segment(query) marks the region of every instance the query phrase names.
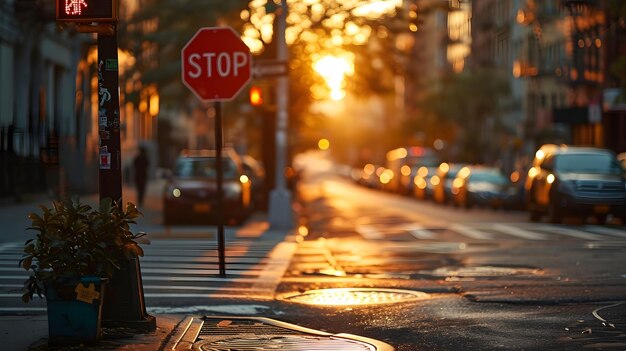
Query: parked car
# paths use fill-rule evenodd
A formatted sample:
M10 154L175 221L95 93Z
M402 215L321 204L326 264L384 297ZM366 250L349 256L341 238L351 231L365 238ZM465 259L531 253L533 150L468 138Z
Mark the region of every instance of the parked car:
M457 164L453 163L451 164L444 162L439 165L436 175L430 180L434 184L433 191L433 199L438 203L444 204L452 201L452 183L459 170L468 165L466 164Z
M418 146L411 146L394 149L387 152L386 157L386 162L385 167L389 170L386 174L385 178L389 177L389 181L385 184L384 189L394 193L407 194L410 186L409 184L412 180L416 170L422 166L436 166L440 163L439 159L434 150L430 148ZM380 180L386 180L384 178Z
M217 183L216 154L215 150L186 150L177 158L174 169L167 179L163 194L163 216L165 224L180 223L215 222L218 208L217 195ZM239 156L231 149L224 149L222 155L223 193L223 214L228 223L240 223L251 213L251 179L244 173L243 164Z
M438 167L425 167L423 166L418 169L416 174L413 179L413 195L417 198L423 200L431 199L433 197L434 189L435 184L431 181L436 174Z
M526 191L526 204L530 214L530 220L539 221L543 215L548 215L550 221L556 223L561 222L564 216L575 215L585 217L592 215L601 223L605 221L607 215L611 214L621 218L623 223L626 219L626 183L622 169L615 154L611 151L606 149L549 144L541 147L536 153L533 163L533 167L529 170L525 185Z
M623 152L619 154L618 153L617 157L625 173L626 171L626 152Z
M498 169L493 167L479 166L466 166L459 171L456 178L453 181L451 190L454 204L466 208L470 208L476 205L481 206L488 206L494 208L502 208L514 201L517 192L507 177Z
M375 189L380 187L379 176L376 171L383 166L368 163L360 170L358 170L357 183L367 187Z

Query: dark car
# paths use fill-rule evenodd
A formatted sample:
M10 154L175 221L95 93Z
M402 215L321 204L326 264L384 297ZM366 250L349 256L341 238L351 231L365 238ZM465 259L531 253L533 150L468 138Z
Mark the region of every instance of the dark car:
M626 175L626 152L624 152L619 154L618 153L617 157Z
M185 151L178 157L174 168L165 185L163 196L163 215L165 224L182 223L215 222L217 218L218 203L217 198L217 169L216 154L214 150L196 150L192 151ZM251 179L244 173L242 161L236 153L229 149L225 149L222 155L223 195L223 214L228 223L234 222L238 223L244 220L249 214L251 210Z
M477 166L468 166L461 169L458 173L452 184L453 203L462 207L470 208L475 205L482 206L488 206L494 208L502 208L509 205L516 198L516 190L508 178L498 169L493 167Z
M557 145L544 145L537 152L533 163L533 167L529 170L525 185L526 191L525 195L527 208L530 212L530 218L534 221L540 220L542 215L548 215L550 221L556 223L561 222L563 217L573 215L585 218L591 215L595 216L598 223L603 223L609 214L620 217L623 223L626 218L626 182L624 178L622 169L614 153L606 149Z

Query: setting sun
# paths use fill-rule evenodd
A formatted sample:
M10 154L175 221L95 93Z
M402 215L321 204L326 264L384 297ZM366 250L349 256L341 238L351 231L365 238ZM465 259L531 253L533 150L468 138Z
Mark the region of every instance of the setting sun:
M342 56L326 55L316 60L313 65L314 70L321 76L323 77L330 91L330 98L336 101L343 99L345 96L345 77L353 75L354 73L353 55L350 53L344 53Z

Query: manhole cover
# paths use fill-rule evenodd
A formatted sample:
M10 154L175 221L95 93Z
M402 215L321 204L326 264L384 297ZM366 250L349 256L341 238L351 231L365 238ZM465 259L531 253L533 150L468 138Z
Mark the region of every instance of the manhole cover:
M427 298L428 294L417 291L393 289L350 288L336 288L334 289L327 289L311 290L298 294L283 297L284 300L299 303L312 305L327 306L367 305L384 304L413 301Z
M362 342L331 337L301 336L288 336L266 336L260 337L256 336L232 338L216 341L207 341L197 342L194 346L194 350L211 351L232 351L230 350L245 351L274 350L297 351L326 350L349 351L376 351L377 349L373 346Z

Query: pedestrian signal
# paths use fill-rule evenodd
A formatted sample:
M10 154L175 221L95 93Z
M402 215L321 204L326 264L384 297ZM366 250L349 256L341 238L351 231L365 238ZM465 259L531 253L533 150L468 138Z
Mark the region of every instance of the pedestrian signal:
M56 0L56 17L57 21L68 22L116 22L118 17L118 0Z

